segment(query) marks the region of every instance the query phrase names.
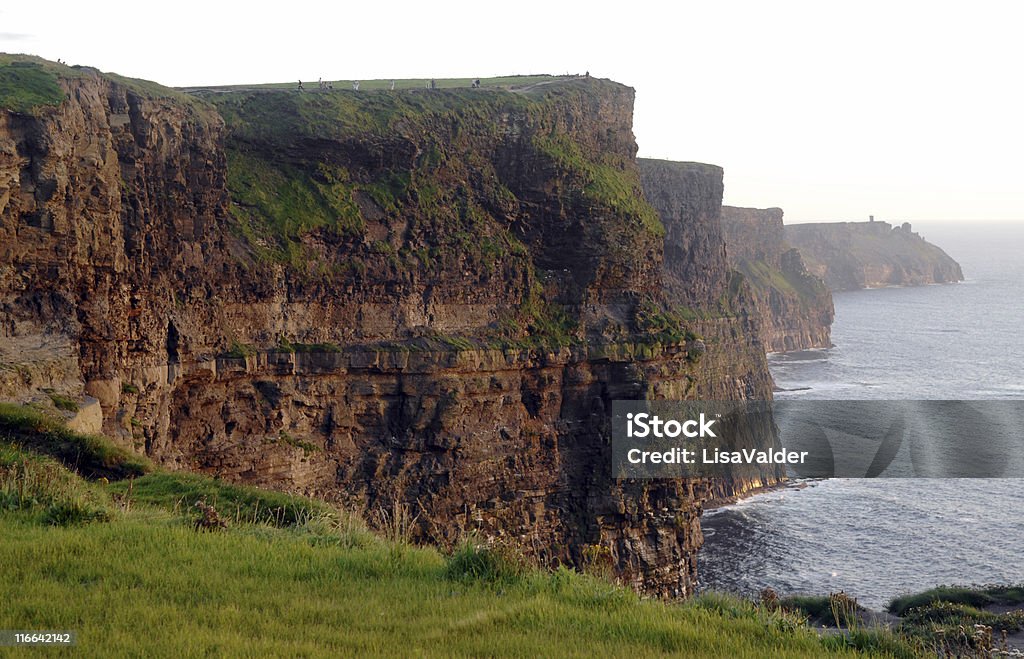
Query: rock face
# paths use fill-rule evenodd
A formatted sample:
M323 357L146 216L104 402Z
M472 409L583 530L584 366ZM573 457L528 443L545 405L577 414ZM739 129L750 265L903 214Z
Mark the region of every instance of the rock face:
M782 208L757 209L723 206L722 211L722 224L730 266L742 273L754 291L757 309L763 324L762 336L767 352L781 352L830 347L830 326L835 316L831 293L821 280L808 272L798 250L788 245L785 239Z
M800 250L810 271L824 280L831 290L836 291L899 285L917 285L963 281L962 267L940 248L926 241L913 231L909 222L896 227L882 221L797 224L786 226L786 239Z
M767 368L763 321L756 292L728 262L722 222L723 169L715 165L647 159L637 159L644 194L657 211L665 230L664 257L661 270L666 312L651 318L641 307L637 322L651 331L657 331L657 325L673 324L688 327L699 337L701 346L730 346L726 349L710 350L702 359L700 369L693 376L691 395L656 395L652 398L692 398L708 400L769 400L772 381ZM778 480L782 473L765 473L763 480L711 483L714 498L729 499ZM752 431L767 438L773 436L773 430L763 428Z
M648 159L638 159L645 196L658 211L666 230L663 273L665 289L670 296L694 308L707 309L716 305L727 287L730 268L727 261L721 219L724 171L718 166L699 163L687 163Z
M470 529L516 545L546 562L582 565L586 556L605 556L618 575L640 591L673 597L693 592L703 501L778 480L778 471L753 480L619 482L610 476L609 420L611 400L635 398L763 399L770 397L770 381L748 292L726 268L716 210L721 200L721 169L662 171L659 215L642 196L631 127L633 90L598 80L554 80L530 93L481 90L302 94L280 91L217 93L205 100L151 85L40 62L66 93L63 103L0 115L0 365L2 397L20 399L48 386L98 400L104 432L167 466L342 501L372 519L407 513L414 538L448 544Z

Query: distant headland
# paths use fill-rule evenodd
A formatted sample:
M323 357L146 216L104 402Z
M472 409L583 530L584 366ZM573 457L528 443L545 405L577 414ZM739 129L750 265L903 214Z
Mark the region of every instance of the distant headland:
M894 226L885 221L871 221L861 222L808 223L785 226L786 241L799 250L809 271L822 279L832 291L852 290L888 286L903 286L958 282L964 279L960 265L940 248L928 242L913 230L910 223Z

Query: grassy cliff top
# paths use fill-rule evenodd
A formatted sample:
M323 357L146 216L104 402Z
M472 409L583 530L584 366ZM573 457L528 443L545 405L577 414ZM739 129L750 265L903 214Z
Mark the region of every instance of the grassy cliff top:
M0 108L20 113L30 113L42 107L59 105L66 97L58 82L61 69L68 67L32 56L0 54Z
M0 53L0 108L24 114L38 113L42 108L59 105L66 97L61 81L75 80L93 77L102 79L124 86L139 96L150 99L165 98L177 100L192 105L197 103L193 96L151 81L131 78L112 73L105 73L91 67L58 63L34 55Z
M370 81L355 92L348 83L330 90L319 89L315 83L300 92L295 83L187 88L190 94L215 103L236 136L256 131L261 142L281 134L291 138L302 135L328 139L357 132L386 131L392 135L396 122L430 116L459 114L462 120L483 119L493 123L495 109L515 109L540 108L547 102L571 96L586 97L609 92L621 94L631 89L613 81L576 77L533 76L526 78L494 78L476 90L462 80L439 81L437 89L430 89L419 80L398 81L408 83L392 91L380 81Z
M713 164L688 161L679 161L663 159L639 157L638 162L654 166L658 166L679 171L697 171L722 174L724 170L721 166Z
M430 89L433 82L433 89L471 89L476 78L402 78L400 79L379 79L363 80L343 79L322 81L334 87L332 91L353 90L353 83L359 82L359 91L390 91L393 82L395 91ZM578 75L563 75L535 74L479 78L481 89L497 89L511 91L531 90L546 85L558 82L588 78ZM181 91L196 92L232 92L262 90L266 91L279 90L298 90L299 79L287 82L217 85L206 85L181 87ZM312 93L321 91L319 81L302 80L304 91Z
M785 226L787 240L797 246L806 257L816 260L823 258L814 247L826 245L869 263L878 261L901 262L910 259L918 259L924 263L944 264L959 270L959 265L939 246L929 242L919 234L907 223L897 226L881 221L799 223Z

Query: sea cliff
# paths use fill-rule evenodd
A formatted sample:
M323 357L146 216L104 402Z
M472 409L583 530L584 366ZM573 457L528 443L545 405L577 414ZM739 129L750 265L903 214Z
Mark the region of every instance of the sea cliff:
M632 126L633 89L605 80L566 78L519 89L321 93L274 89L177 91L88 69L23 58L17 66L51 92L0 112L0 397L75 409L78 428L102 433L166 466L338 501L374 520L405 518L412 538L448 546L468 532L513 543L547 564L583 565L587 556L605 556L615 574L640 592L683 597L693 592L703 502L779 480L779 470L754 480L620 481L611 477L608 419L612 400L627 398L764 399L771 387L750 289L727 266L719 221L721 169L668 164L641 185Z

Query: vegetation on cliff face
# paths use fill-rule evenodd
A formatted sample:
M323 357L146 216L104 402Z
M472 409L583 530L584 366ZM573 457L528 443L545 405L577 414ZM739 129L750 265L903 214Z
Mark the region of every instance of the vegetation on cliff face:
M400 523L383 528L386 538L373 533L353 518L316 501L223 484L205 477L155 473L133 481L89 482L57 462L14 444L0 446L0 568L5 576L0 586L0 627L12 629L75 629L79 646L68 651L113 655L184 656L198 654L425 655L554 656L601 653L612 657L681 652L695 657L811 657L851 655L834 643L825 644L793 616L720 595L677 606L639 599L634 593L598 578L563 569L545 573L529 566L509 550L481 545L470 538L451 556L407 544ZM92 512L53 518L54 503L88 502Z
M688 328L693 322L706 314L684 307L677 307L664 309L646 300L638 306L635 322L642 337L648 341L664 344L676 344L686 341L693 341L701 339L695 332Z
M233 200L232 212L241 233L259 256L302 270L326 261L342 276L359 276L369 265L384 262L373 270L436 273L461 261L476 268L493 270L499 261L525 257L525 250L500 222L493 221L486 208L505 208L515 201L509 191L489 176L474 170L471 158L454 157L458 150L437 141L431 122L454 123L476 119L475 128L488 125L482 120L502 101L516 106L524 102L514 94L484 94L470 99L459 93L248 93L212 96L230 130L228 146L228 184ZM315 243L332 243L333 251L315 247Z
M546 79L530 91L511 92L488 89L306 92L277 90L195 91L213 102L227 124L228 185L236 234L242 237L257 261L284 265L294 275L361 284L372 271L376 283L408 284L470 272L500 279L503 283L525 282L504 300L508 312L548 309L532 300L541 268L551 264L538 254L558 247L547 243L551 231L538 229L550 218L530 217L538 213L595 217L582 227L603 243L579 258L625 260L637 233L656 239L664 233L656 213L644 202L630 152L603 148L599 142L610 138L563 126L564 113L581 112L608 87L621 94L622 87L599 81ZM513 324L537 326L559 324L552 316L512 318ZM510 158L528 165L507 167ZM538 209L538 200L555 207Z
M823 282L816 278L778 269L763 261L748 261L744 260L737 264L737 269L746 276L747 280L756 292L767 295L772 289L794 297L805 307L810 305L811 301L823 294L828 294Z
M561 134L553 137L541 136L535 138L535 144L539 150L552 158L560 167L582 179L583 198L610 209L625 219L638 222L653 235L664 237L665 230L656 211L649 205L643 196L638 173L624 169L613 157L609 162L600 157L595 159L586 157L576 142Z

